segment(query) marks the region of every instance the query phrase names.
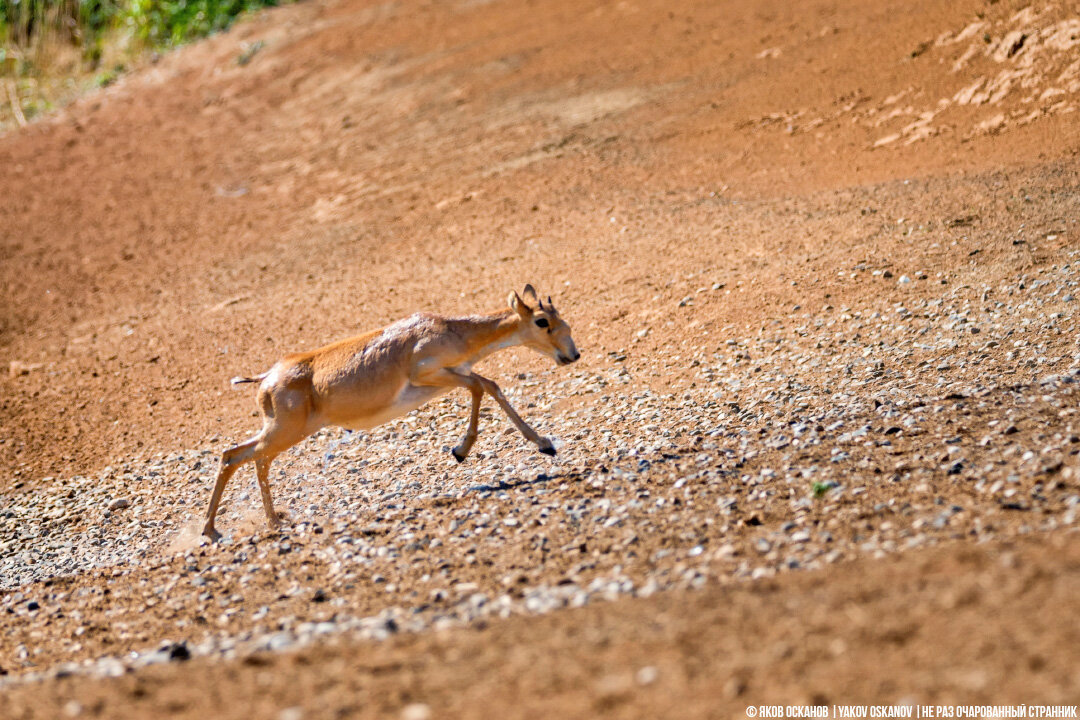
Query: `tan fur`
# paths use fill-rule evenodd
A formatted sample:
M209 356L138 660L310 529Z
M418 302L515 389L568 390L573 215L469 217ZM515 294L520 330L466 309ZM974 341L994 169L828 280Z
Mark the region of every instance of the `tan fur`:
M543 305L532 286L527 286L522 296L512 292L507 301L510 309L482 316L450 318L432 314L417 314L383 328L307 352L288 355L256 378L235 378L232 383L261 382L256 399L264 423L261 431L246 441L225 451L203 533L217 538L214 522L225 485L241 464L254 461L266 516L273 527L279 522L273 509L268 481L270 464L277 455L325 426L337 426L353 429L369 429L403 415L454 388L466 388L473 400L468 430L453 453L458 462L464 461L477 437L480 404L484 393L491 395L527 440L534 442L542 453L555 455L551 441L539 435L516 414L495 383L471 371L472 366L494 352L510 347L525 345L565 365L580 358L569 329L550 303Z

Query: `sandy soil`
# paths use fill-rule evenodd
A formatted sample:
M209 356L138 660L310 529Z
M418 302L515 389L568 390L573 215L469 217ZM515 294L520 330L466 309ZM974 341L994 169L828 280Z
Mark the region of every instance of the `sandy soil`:
M1076 342L1080 10L1072 3L728 2L370 3L313 1L261 14L225 34L177 52L43 121L0 137L0 357L7 371L0 380L0 707L5 717L144 715L150 707L189 716L292 708L311 716L436 711L436 715L731 716L748 704L821 696L843 702L985 698L1037 703L1077 697L1075 618L1077 469ZM585 357L564 371L520 350L493 358L485 367L532 423L561 442L557 461L534 455L496 412L487 413L475 456L459 468L445 451L464 430L465 398L450 398L362 438L328 430L277 464L274 495L293 520L285 534L266 533L248 471L230 485L225 544L203 547L193 532L209 494L217 452L254 429L250 394L228 390L227 378L261 371L281 355L387 323L417 310L463 313L492 309L528 281L555 297ZM196 660L150 668L176 642Z
M536 620L517 618L485 627L399 638L377 644L333 643L289 654L262 653L228 664L200 661L159 666L107 683L80 677L54 681L46 695L37 685L10 689L2 699L9 717L60 717L78 708L92 716L138 718L162 711L184 717L275 717L296 708L316 717L397 717L427 707L431 717L742 717L747 704L763 703L816 705L851 702L998 703L1074 703L1077 681L1075 624L1058 622L1080 611L1080 543L1059 537L1051 542L972 548L953 545L936 552L911 554L885 564L861 560L824 575L798 572L778 580L720 586L565 611Z

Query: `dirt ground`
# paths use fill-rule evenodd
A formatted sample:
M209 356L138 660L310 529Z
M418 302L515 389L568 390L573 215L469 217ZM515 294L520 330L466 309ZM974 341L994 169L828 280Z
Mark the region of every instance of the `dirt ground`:
M61 717L75 705L98 717L139 718L160 712L193 717L275 717L283 710L302 708L315 717L393 717L409 706L428 706L432 717L740 717L749 703L824 705L847 702L1014 704L1037 698L1050 704L1076 702L1077 663L1057 664L1061 648L1077 644L1076 624L1059 621L1080 611L1080 543L1059 537L1051 541L990 549L952 546L937 552L906 556L886 564L858 560L829 574L796 573L779 580L720 586L697 592L669 593L527 619L516 618L486 627L399 638L375 645L338 643L284 655L264 653L224 665L200 661L156 667L104 684L98 680L70 678L54 682L46 695L36 685L9 690L4 700L8 717Z
M229 32L182 49L0 142L0 606L0 717L271 716L742 717L746 704L801 702L1075 702L1078 479L1076 287L1080 193L1080 7L1070 2L452 2L306 2L259 14ZM227 378L262 371L285 352L311 348L421 310L462 314L494 309L528 281L550 294L573 328L583 361L565 370L518 349L485 363L529 421L560 440L557 461L535 456L492 410L474 456L459 468L444 450L464 431L465 398L451 398L364 437L326 431L280 461L274 495L293 521L285 533L267 533L246 470L233 481L225 544L204 546L194 535L222 449L255 428L250 393L230 391ZM197 657L186 663L144 661L177 642Z

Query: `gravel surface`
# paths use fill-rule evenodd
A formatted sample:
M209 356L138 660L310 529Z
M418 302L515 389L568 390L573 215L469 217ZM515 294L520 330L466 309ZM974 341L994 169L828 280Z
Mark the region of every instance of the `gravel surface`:
M139 719L158 712L188 718L310 717L410 718L424 706L432 717L505 718L625 716L687 718L737 717L759 702L796 705L844 703L853 695L904 707L918 700L941 705L1025 704L1034 697L1043 703L1069 705L1075 698L1079 629L1058 619L1080 609L1080 535L1060 534L976 545L957 540L882 561L867 558L831 567L828 573L793 573L756 581L713 584L701 591L660 593L646 599L628 599L540 616L517 617L476 627L418 634L399 633L387 641L347 641L342 635L287 652L262 652L231 662L208 658L158 664L109 680L74 676L52 681L5 688L0 705L11 717L52 718L76 715ZM228 688L228 697L207 691L218 684ZM1008 632L986 632L986 626L1016 628Z
M3 495L0 571L9 626L1 647L12 662L7 680L79 672L111 674L185 654L232 656L303 645L340 632L371 638L585 605L598 600L702 586L711 579L762 578L866 555L875 558L956 538L981 542L1074 526L1078 508L1076 461L1080 438L1073 430L1080 362L1070 305L1079 265L1072 261L1036 270L1005 283L941 288L936 298L841 307L801 308L745 337L729 327L718 344L670 360L629 349L610 353L610 368L519 374L505 387L508 398L556 440L556 459L534 453L496 410L485 409L478 452L459 468L448 453L468 414L464 398L446 398L370 434L324 429L274 465L273 488L290 528L268 533L251 471L233 480L222 519L225 541L212 546L198 535L218 460L209 447L105 468L99 476L53 479L32 492ZM677 393L655 393L639 381L679 362L693 380ZM847 277L890 285L935 284L924 271L908 282L864 265ZM679 303L685 307L725 292L724 286L706 286Z

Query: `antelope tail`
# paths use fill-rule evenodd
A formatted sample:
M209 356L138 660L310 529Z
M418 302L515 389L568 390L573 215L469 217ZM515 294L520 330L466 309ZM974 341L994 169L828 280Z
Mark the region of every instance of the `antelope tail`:
M230 383L234 386L246 383L260 382L270 373L268 371L253 377L246 377L238 376L231 379Z

